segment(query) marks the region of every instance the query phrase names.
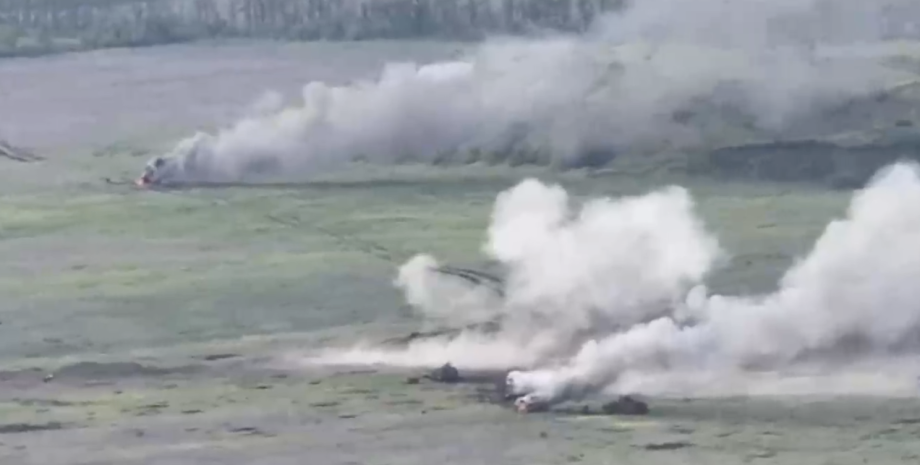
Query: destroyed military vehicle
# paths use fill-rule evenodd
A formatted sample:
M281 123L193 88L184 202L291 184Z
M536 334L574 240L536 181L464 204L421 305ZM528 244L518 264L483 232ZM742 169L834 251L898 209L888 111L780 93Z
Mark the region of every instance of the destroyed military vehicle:
M416 146L411 144L398 150L426 150L433 153L390 153L379 158L388 163L403 160L450 164L477 162L544 164L553 163L561 167L603 168L622 160L631 160L670 170L730 177L779 181L818 181L841 187L858 186L880 167L898 158L920 158L920 46L894 42L867 49L849 45L785 46L754 54L730 48L677 43L586 44L577 50L576 64L584 67L584 81L578 81L570 99L555 103L561 108L532 116L515 114L510 122L482 128L453 128L469 140L444 139ZM180 142L171 152L151 160L138 180L139 185L228 182L258 182L288 174L273 146L297 147L297 156L343 162L359 159L370 161L366 153L341 153L328 147L350 148L354 133L340 132L330 121L309 119L295 138L274 144L261 142L238 147L221 141L224 131L213 135L200 132ZM636 95L635 80L656 75L676 63L688 63L687 78L649 88L654 95ZM798 75L787 85L749 71L764 66L791 67ZM604 119L622 96L636 98L636 110ZM555 141L555 128L576 123L581 119L596 120L594 125L574 125L585 129ZM724 71L713 77L712 64L694 68L694 63L724 63ZM871 69L871 78L851 75L860 69ZM386 134L398 148L402 133ZM358 143L353 150L367 150Z

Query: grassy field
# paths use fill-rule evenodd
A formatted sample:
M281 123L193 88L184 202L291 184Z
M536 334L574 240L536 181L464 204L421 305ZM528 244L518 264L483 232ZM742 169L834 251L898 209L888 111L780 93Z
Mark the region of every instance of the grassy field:
M627 194L674 182L690 187L706 220L735 258L715 280L721 289L741 292L768 289L778 276L846 206L847 195L794 185L735 185L690 179L554 173L505 168L360 168L303 186L198 190L158 193L105 184L100 178L128 171L139 159L115 154L103 160L87 154L32 164L3 164L0 212L0 261L2 385L0 453L6 463L301 463L305 456L323 463L509 463L743 463L908 463L920 450L910 438L919 431L920 405L908 400L810 401L789 399L652 401L653 415L636 419L563 414L525 417L475 399L475 386L404 385L405 373L306 369L288 364L287 356L329 343L414 329L418 326L391 285L396 265L364 251L366 243L378 244L399 261L417 252L431 252L453 263L475 264L495 195L528 175L557 181L579 196ZM31 426L43 431L18 432Z
M5 302L5 328L27 338L2 338L3 357L50 356L92 342L91 351L120 351L127 344L157 346L257 333L298 332L397 316L401 297L389 284L399 264L416 253L431 252L453 263L475 264L495 195L529 174L561 182L571 191L583 196L635 194L673 181L690 186L698 200L700 211L735 256L731 268L716 280L724 290L743 291L766 289L797 253L804 252L829 218L843 211L845 195L796 186L710 184L704 180L654 179L644 182L624 175L590 176L583 173L557 174L521 169L475 167L440 170L408 167L391 170L361 168L311 184L281 188L229 188L153 193L104 184L101 178L118 172L94 172L76 157L63 162L68 179L46 174L50 164L11 165L4 172L4 200L0 208L3 262L0 283ZM365 251L365 243L378 244L396 260L389 262ZM66 348L31 339L35 333L67 341ZM22 320L12 315L30 314L36 306L56 309ZM126 167L137 165L137 159L125 157ZM108 166L118 166L122 161L115 158Z
M0 126L13 141L36 148L47 160L23 164L0 158L0 464L145 464L497 464L881 464L917 463L920 403L912 399L802 398L650 399L651 414L642 418L581 415L580 409L524 416L481 399L488 385L406 384L407 373L388 369L310 368L297 361L313 348L405 333L421 326L392 284L398 264L418 252L430 252L452 264L477 265L485 260L479 252L495 195L529 175L557 181L579 197L637 193L675 182L690 188L706 221L734 258L713 280L718 291L751 292L767 290L798 255L805 252L830 219L844 212L849 194L808 185L724 182L697 178L672 178L641 165L616 166L606 173L553 173L530 168L372 168L358 166L301 186L142 192L103 179L130 180L152 152L170 144L163 132L222 123L265 87L293 93L306 78L341 79L374 67L386 54L379 50L283 49L267 54L265 44L231 49L178 47L4 62L0 69L0 88L29 90L10 94ZM389 55L447 56L452 50L393 51ZM388 252L388 259L367 251L370 243Z

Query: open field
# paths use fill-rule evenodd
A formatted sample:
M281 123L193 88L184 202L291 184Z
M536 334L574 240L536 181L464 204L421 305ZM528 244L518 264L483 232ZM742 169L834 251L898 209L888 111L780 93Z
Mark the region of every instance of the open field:
M46 165L9 165L25 194L6 187L2 209L2 333L4 424L61 424L61 430L2 435L3 455L26 463L203 463L297 463L305 457L322 457L322 463L421 463L444 459L456 463L645 463L650 460L674 463L690 458L731 464L753 459L763 463L861 463L906 463L920 451L912 441L920 406L910 400L828 401L802 405L796 400L652 401L653 415L637 420L566 415L525 417L475 400L468 387L404 386L405 373L328 373L290 365L290 356L323 344L405 332L418 328L390 283L395 267L315 228L379 244L398 256L428 250L456 263L469 263L477 252L494 195L529 172L475 168L445 172L406 169L399 175L371 172L347 181L284 189L205 190L176 193L146 193L98 184L98 174L88 169L71 182L37 194ZM801 187L711 185L696 181L693 187L703 215L736 254L733 264L718 280L726 290L765 288L845 205L845 196ZM567 175L560 181L582 195L614 195L648 188L628 178ZM642 447L661 442L689 443L676 451L647 451ZM142 366L72 365L80 361L133 362ZM296 227L274 222L267 215L301 219ZM67 366L46 384L41 376Z
M84 80L49 74L62 59L79 70L80 55L13 66L0 62L0 88L29 81L34 87L10 100L27 121L7 114L0 121L22 143L43 148L49 159L34 164L0 160L0 460L5 464L434 464L659 464L702 463L811 464L915 464L920 457L920 402L913 398L810 398L652 399L649 417L612 417L563 413L522 415L478 398L485 385L406 384L404 371L306 368L297 359L315 347L412 332L420 325L391 283L400 262L419 252L430 252L453 264L481 265L480 250L494 197L528 175L557 181L579 197L637 193L674 182L690 188L702 216L734 258L713 280L720 291L752 292L770 289L780 275L847 206L848 193L799 184L735 183L652 173L637 175L641 167L605 173L554 173L534 168L469 167L437 169L428 167L372 168L357 166L306 185L148 192L102 182L134 175L150 151L162 147L164 135L144 127L166 122L190 106L202 111L161 132L217 123L266 86L289 90L317 72L293 58L269 56L247 80L237 75L218 90L188 76L209 74L154 48L149 55L104 54L113 69L152 68L151 57L164 75L160 83L138 82L137 72L94 74L86 64ZM71 126L87 107L100 111L87 127L91 137ZM91 86L105 76L110 89L131 88L117 95ZM127 117L159 100L148 119ZM367 252L370 243L386 250L395 262ZM78 105L45 96L72 93ZM56 129L43 141L42 124ZM122 123L106 139L106 128ZM357 65L340 76L362 72Z
M497 169L405 170L397 175L371 172L336 183L318 183L300 188L206 190L176 193L144 193L98 183L99 174L88 168L68 182L39 193L46 164L8 165L2 215L2 345L5 424L60 425L60 430L2 435L4 457L26 463L299 463L305 457L322 457L322 463L425 463L436 459L460 463L645 463L651 459L673 464L689 458L734 463L755 459L760 463L861 463L908 463L919 451L911 440L920 408L913 400L825 401L812 404L789 399L652 401L653 415L638 420L565 415L524 417L473 398L470 387L405 386L405 374L344 371L337 376L288 364L291 356L327 343L409 332L418 326L390 284L395 267L322 230L379 244L401 258L418 251L431 251L455 263L470 263L481 241L494 195L530 172ZM802 187L714 185L690 180L704 216L736 254L732 267L718 279L724 289L739 291L767 286L844 206L845 196ZM625 177L589 177L575 174L561 179L565 186L584 195L614 195L644 190L648 186ZM72 365L80 361L133 362L141 366ZM267 215L301 219L296 227L274 222ZM646 451L660 443L675 443L676 451ZM51 382L41 383L42 375L63 366Z

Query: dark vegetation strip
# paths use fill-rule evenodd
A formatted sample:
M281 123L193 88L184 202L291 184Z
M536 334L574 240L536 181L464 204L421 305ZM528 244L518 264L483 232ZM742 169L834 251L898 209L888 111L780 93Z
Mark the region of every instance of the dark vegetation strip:
M135 47L224 38L264 38L294 40L356 40L429 38L451 40L478 40L489 34L527 34L543 30L582 32L600 13L621 8L625 0L0 0L0 56L30 56L69 51L115 47Z
M24 148L15 146L5 140L0 139L0 157L24 163L33 162L42 160L43 158Z

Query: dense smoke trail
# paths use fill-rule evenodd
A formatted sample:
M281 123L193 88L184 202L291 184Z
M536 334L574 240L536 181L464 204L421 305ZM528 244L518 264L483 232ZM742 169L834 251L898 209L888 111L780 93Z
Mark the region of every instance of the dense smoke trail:
M432 262L430 257L418 257L404 267L397 284L404 289L411 303L426 314L457 312L456 317L503 317L503 329L492 335L469 330L457 337L413 343L406 349L386 350L370 347L324 354L317 360L326 363L380 363L423 365L451 361L461 366L499 368L524 367L508 376L516 392L534 399L559 400L611 389L666 390L664 385L724 388L718 379L744 379L744 373L809 368L826 370L859 362L887 360L920 348L920 254L920 165L898 164L884 169L863 189L855 193L845 218L830 223L810 253L785 272L775 292L756 296L707 296L705 280L723 256L717 242L694 214L692 199L684 189L673 187L634 197L591 200L574 209L563 189L529 179L497 197L485 251L508 269L507 295L502 301L469 288L433 283L439 275L423 272Z
M488 290L432 271L437 261L423 254L403 265L395 284L404 290L408 303L429 318L463 324L502 320L502 331L490 335L468 332L450 341L435 340L413 344L406 353L381 355L387 363L419 364L420 360L448 360L461 365L493 368L532 363L573 350L587 335L614 330L659 317L684 297L690 285L701 280L721 253L716 243L711 239L693 213L691 200L686 190L676 187L642 196L616 200L602 199L587 203L576 213L571 212L568 196L562 188L528 180L498 197L486 249L490 256L510 269L503 300ZM374 362L375 352L358 351L340 361Z
M573 386L597 388L615 383L622 374L632 371L668 371L676 368L731 369L784 367L800 360L825 359L839 353L845 357L862 356L914 348L920 340L920 297L915 284L920 277L920 249L915 240L920 230L920 179L916 165L896 165L882 173L854 197L846 219L831 223L817 242L812 252L784 275L775 293L754 297L697 296L686 304L696 323L685 326L676 318L670 316L632 327L627 331L585 343L576 355L561 366L549 369L549 373L519 372L521 389L541 398L557 398Z
M831 53L835 47L878 43L883 3L848 0L694 1L648 0L599 19L589 33L582 36L559 36L538 40L490 40L458 61L429 64L392 63L376 79L335 86L313 81L303 88L303 102L285 107L281 101L215 133L199 133L182 141L150 169L148 182L245 181L264 175L303 179L316 171L357 159L375 162L505 160L575 164L602 163L623 152L647 152L717 143L744 134L751 137L791 134L827 120L821 111L889 84L896 77L877 60Z

